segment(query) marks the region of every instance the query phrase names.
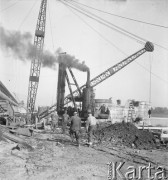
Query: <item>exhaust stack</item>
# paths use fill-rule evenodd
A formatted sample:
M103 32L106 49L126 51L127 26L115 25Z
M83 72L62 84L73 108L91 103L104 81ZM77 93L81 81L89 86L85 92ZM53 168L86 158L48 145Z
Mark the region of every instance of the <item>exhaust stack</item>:
M88 110L91 109L91 91L92 93L91 89L92 89L90 86L90 71L88 67L87 73L87 77L86 88L83 89L83 97L82 108L83 116L85 119L88 115Z
M62 63L60 63L59 66L58 76L57 91L57 111L58 113L61 112L62 108L63 110L64 105L65 89L65 82L66 70L66 66Z

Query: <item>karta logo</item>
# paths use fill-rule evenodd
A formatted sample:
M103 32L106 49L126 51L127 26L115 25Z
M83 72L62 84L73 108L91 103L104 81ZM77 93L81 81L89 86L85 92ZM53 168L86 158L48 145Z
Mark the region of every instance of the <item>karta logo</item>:
M168 178L166 175L166 169L162 166L152 166L150 162L147 166L138 166L136 167L132 166L124 167L125 163L126 162L111 162L109 163L108 164L108 180L166 180L166 179L168 180ZM122 172L124 171L125 173Z

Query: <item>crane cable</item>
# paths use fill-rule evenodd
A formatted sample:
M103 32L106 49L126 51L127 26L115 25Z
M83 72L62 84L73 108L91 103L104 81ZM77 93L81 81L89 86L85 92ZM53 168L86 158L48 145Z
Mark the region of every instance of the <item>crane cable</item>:
M137 41L142 44L146 44L143 42L147 42L148 40L134 34L129 32L122 28L115 25L110 22L103 19L98 16L97 16L94 14L88 11L87 11L79 6L75 6L73 2L73 4L74 6L79 8L86 12L87 12L93 15L94 16L95 16L100 19L105 21L105 22L110 24L115 27L120 29L120 30L125 32L126 33L130 34L135 37L142 40L142 42L134 38L136 41ZM163 49L167 51L168 51L168 48L167 48L152 41L152 42L155 46L159 46L158 47ZM122 34L123 34L131 38L132 38L134 37L131 37L127 35L122 32L118 31L119 32ZM111 29L115 30L116 32L116 29L111 27ZM103 23L99 22L100 23L102 24ZM103 22L104 26L105 24ZM109 25L108 27L110 28ZM71 3L72 5L72 2ZM95 18L94 19L95 21Z
M85 24L95 32L103 39L107 42L112 46L114 47L120 52L125 55L127 55L123 52L125 51L123 51L119 48L117 46L104 36L98 31L94 28L81 17L77 14L71 9L67 6L66 6L69 10L70 11L75 15L82 21L83 21L84 25Z
M20 29L22 25L23 25L25 21L29 16L33 9L36 5L38 1L35 0L32 6L22 21L19 26L18 29Z
M34 7L38 1L35 0L32 6L24 18L21 22L19 26L18 25L18 30L19 30L25 21L29 16ZM13 62L15 63L13 64L15 65L11 66L15 68L11 71L15 72L13 71L20 72L19 69L20 69L19 64L17 59L16 58ZM15 80L13 81L17 82L14 84L17 84L18 80L20 82L19 78L21 77L19 73L17 77L17 75L16 73ZM19 1L18 1L14 3L1 11L1 12L8 9L13 6L17 4ZM20 92L20 86L14 86L14 91L16 92Z
M117 31L117 32L122 34L140 43L141 44L146 44L144 43L148 40L143 39L143 40L142 42L142 38L141 38L137 36L138 39L135 38L136 35L132 34L127 31L127 32L123 29L122 31L120 27L120 30L118 29L119 27L118 27L115 25L114 25L108 21L104 20L105 19L98 17L100 16L97 16L94 14L85 10L83 10L83 8L79 7L74 7L70 5L69 4L62 1L59 1L62 3L67 6L68 6L73 9L90 18L104 25L109 28L115 30L113 31ZM90 15L86 13L90 13L92 15ZM79 10L80 8L81 10ZM82 9L83 11L81 11ZM141 40L139 40L140 38ZM94 16L96 17L93 17ZM96 19L97 18L99 19ZM123 32L124 31L126 32ZM130 34L132 35L129 35Z
M51 19L50 6L49 1L47 1L48 3L48 9L47 7L49 16L50 30L52 42L52 47L54 51L55 49L53 37L52 24ZM51 104L53 104L53 100L55 96L55 91L53 87L51 102ZM55 86L56 88L56 85ZM57 91L57 90L56 89L56 91Z
M163 82L167 84L168 84L168 81L162 78L156 74L146 68L146 67L135 61L137 64L147 71L152 75L158 78L159 79Z
M69 10L70 11L74 14L82 21L89 27L94 31L102 38L112 46L115 47L118 51L127 56L129 55L126 53L118 47L115 45L109 40L103 36L103 35L90 25L82 18L73 11L70 7L66 6ZM135 61L135 63L145 70L146 71L152 75L156 77L165 83L168 84L168 81L165 80L159 76L147 69L146 67Z
M74 3L71 2L71 3L66 0L66 2L67 2L76 7L77 8L78 8L86 13L90 14L92 16L97 18L96 21L97 19L101 21L101 22L98 23L102 23L102 21L104 25L108 27L110 26L106 25L109 24L113 27L110 27L112 29L131 38L135 40L136 41L137 41L142 44L145 44L143 43L147 41L147 40L140 37L132 33L131 33L128 31L118 26L117 26L110 22L102 18L87 10L79 6L74 4ZM106 24L104 24L105 22ZM95 21L95 18L94 19Z
M149 60L150 72L149 76L150 74L149 81L150 81L149 84L149 102L151 105L151 81L152 83L151 79L152 81L151 76L152 64L153 58L150 53Z
M158 24L151 23L135 19L126 17L112 13L101 10L90 6L84 4L76 1L74 0L70 0L77 4L79 4L86 7L97 11L100 12L113 16L125 19L136 22L145 24L157 27L168 29L168 26L165 26Z
M14 6L19 2L22 2L19 0L17 1L5 8L0 10L0 14L1 13Z
M52 27L51 29L52 26L50 25L52 24L51 21L50 8L49 0L48 2L47 0L48 4L48 9L47 7L49 15L50 29L52 42L53 50L55 49L53 37Z

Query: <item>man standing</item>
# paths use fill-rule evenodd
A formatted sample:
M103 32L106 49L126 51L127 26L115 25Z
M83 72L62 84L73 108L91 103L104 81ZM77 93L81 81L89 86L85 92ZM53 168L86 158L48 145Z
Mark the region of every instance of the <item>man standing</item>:
M148 111L149 119L151 116L151 109L149 109Z
M52 126L52 130L55 131L55 130L58 125L58 116L57 112L53 113L51 116Z
M68 116L67 111L66 109L62 117L62 129L64 135L65 133L65 129L66 131L67 124L69 120L69 114Z
M99 111L100 109L100 113L105 114L106 107L104 103L100 108Z
M75 134L75 138L78 146L79 146L79 136L81 128L81 118L78 117L77 112L74 112L74 116L71 117L70 131L70 135L73 141L73 137Z
M86 125L86 130L88 134L88 140L89 146L91 146L93 142L92 143L93 139L93 136L95 132L96 128L97 122L96 118L93 116L92 115L91 110L89 110L88 113L89 117L87 118Z

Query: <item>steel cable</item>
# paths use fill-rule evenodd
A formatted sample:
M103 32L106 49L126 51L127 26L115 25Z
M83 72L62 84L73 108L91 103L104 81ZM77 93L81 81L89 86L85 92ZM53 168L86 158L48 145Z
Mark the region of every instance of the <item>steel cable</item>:
M84 4L76 1L74 0L70 0L76 3L77 4L79 4L86 7L97 11L100 12L110 15L121 18L129 20L136 22L145 24L158 27L164 28L168 29L168 26L165 26L157 24L147 22L135 19L126 17L112 13L101 10L90 6Z
M79 7L74 7L68 4L66 0L66 2L60 1L65 5L66 5L75 10L88 17L98 22L99 23L104 25L109 28L114 30L115 31L124 35L140 43L141 44L146 44L144 43L148 40L144 39L143 39L121 28L120 29L119 31L119 27L113 24L108 21L107 21L102 18L101 18L90 12L83 10L83 8ZM90 15L88 14L86 13L90 13ZM96 17L93 17L94 16ZM139 39L136 39L137 38Z
M76 7L82 10L85 11L88 13L92 14L94 16L102 20L104 20L107 23L115 27L115 28L111 28L116 31L116 29L115 28L117 28L121 30L117 32L119 32L133 39L133 37L132 36L136 37L136 38L134 38L138 42L142 44L144 44L144 42L148 41L148 40L127 31L125 29L122 28L113 24L111 22L109 22L101 18L99 16L97 16L96 15L86 10L86 9L84 9L79 6L76 6L74 5L74 3L71 2L72 5L74 5ZM168 48L165 47L164 46L160 45L152 41L152 43L160 48L164 49L164 50L168 51ZM124 34L123 32L120 32L120 31L124 31L125 33L132 35L132 36L126 35L126 34ZM141 39L141 41L136 39L136 38ZM143 41L145 41L143 42ZM64 1L65 1L65 0ZM66 2L67 2L67 1Z

